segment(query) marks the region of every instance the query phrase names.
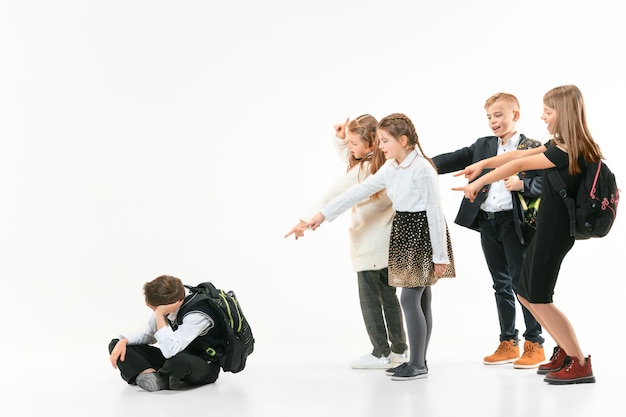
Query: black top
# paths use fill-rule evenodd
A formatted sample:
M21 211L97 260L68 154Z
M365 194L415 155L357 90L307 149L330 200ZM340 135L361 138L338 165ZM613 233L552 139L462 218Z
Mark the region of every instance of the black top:
M521 275L518 293L529 301L537 303L551 303L560 267L565 256L573 246L575 239L570 236L569 217L566 206L562 198L552 185L548 175L544 175L544 182L541 195L541 204L538 212L536 233L529 246L526 255ZM557 170L565 182L568 194L575 195L581 180L581 174L571 175L568 172L569 165L568 154L564 151L546 142L547 149L544 154L556 167L545 170L547 174L550 170Z

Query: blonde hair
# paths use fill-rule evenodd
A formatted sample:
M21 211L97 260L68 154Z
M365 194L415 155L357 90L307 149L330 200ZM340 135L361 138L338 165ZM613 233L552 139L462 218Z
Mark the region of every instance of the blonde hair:
M520 107L518 99L514 95L507 93L502 92L494 94L485 101L484 108L486 109L490 106L499 101L502 101L507 103L511 106L514 111L520 111Z
M373 148L372 154L358 160L350 153L347 170L352 169L355 165L360 164L359 170L361 173L365 166L364 163L369 161L368 174L374 174L386 161L384 154L378 148L378 138L376 133L378 125L376 118L369 114L364 114L350 121L348 125L347 130L352 133L358 135L360 140L367 144L367 146ZM379 191L371 196L372 199L378 199L383 191Z
M543 98L544 105L556 112L556 120L551 143L556 144L562 143L566 145L569 162L569 174L576 174L581 172L577 159L582 156L588 162L596 163L604 159L599 146L594 140L587 126L585 105L582 94L575 85L564 85L552 89L545 94Z
M401 113L394 113L383 118L379 123L379 129L383 130L387 132L396 139L399 139L404 134L408 139L407 145L417 146L422 156L429 161L432 166L437 170L436 166L430 158L426 156L420 144L418 135L412 122L407 116Z

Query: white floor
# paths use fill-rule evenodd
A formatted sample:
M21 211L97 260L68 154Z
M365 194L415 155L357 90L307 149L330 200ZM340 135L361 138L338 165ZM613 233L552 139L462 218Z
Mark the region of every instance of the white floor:
M193 415L204 409L199 415L223 415L247 417L307 416L504 416L586 416L619 415L622 411L624 384L621 379L623 366L616 367L606 358L594 362L597 383L571 386L549 386L532 370L514 370L512 365L484 366L479 358L445 359L450 352L440 352L429 359L430 376L425 379L399 382L390 380L381 370L351 370L347 364L348 358L326 357L309 358L282 357L261 351L251 355L247 368L239 374L222 374L217 383L204 387L175 391L146 392L135 386L128 386L106 362L106 354L94 352L99 358L57 354L38 364L31 363L27 372L20 373L18 365L5 355L5 372L0 384L3 399L0 409L3 416L59 415L120 416L150 415L155 417ZM62 370L73 362L74 370Z

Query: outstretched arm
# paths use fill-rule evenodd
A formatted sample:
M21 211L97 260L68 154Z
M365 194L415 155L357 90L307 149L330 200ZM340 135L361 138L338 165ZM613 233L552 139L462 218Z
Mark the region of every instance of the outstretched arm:
M514 150L492 157L481 160L467 167L463 170L453 174L453 176L460 176L462 175L470 181L477 177L486 169L499 167L507 163L518 159L545 152L547 147L541 145L540 147L521 150ZM515 172L510 175L516 174Z
M508 177L520 171L527 170L535 170L551 168L555 166L543 153L532 152L534 154L527 154L520 158L511 160L499 166L495 169L462 187L453 187L452 190L464 192L466 198L473 202L481 189L486 185ZM453 175L457 176L462 175L462 172ZM529 152L532 150L524 150L523 152ZM509 153L519 152L513 151ZM507 155L506 153L501 155Z
M309 227L313 230L317 229L324 221L325 220L325 216L320 212L319 212L307 223L308 227Z

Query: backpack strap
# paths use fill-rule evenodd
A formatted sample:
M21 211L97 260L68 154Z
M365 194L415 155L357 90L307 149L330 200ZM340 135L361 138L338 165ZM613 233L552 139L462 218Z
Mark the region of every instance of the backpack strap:
M568 198L567 190L564 182L562 178L556 169L551 169L546 171L554 188L559 194L562 198L566 206L568 213L570 221L570 236L575 238L576 234L576 223L575 202L575 198Z
M528 206L524 197L523 197L521 192L517 192L518 198L519 196L520 203L524 211L524 212L528 210Z

